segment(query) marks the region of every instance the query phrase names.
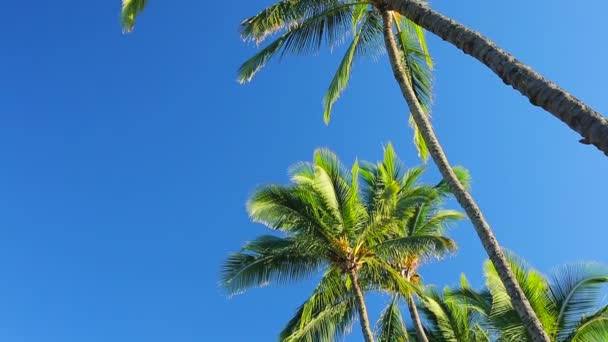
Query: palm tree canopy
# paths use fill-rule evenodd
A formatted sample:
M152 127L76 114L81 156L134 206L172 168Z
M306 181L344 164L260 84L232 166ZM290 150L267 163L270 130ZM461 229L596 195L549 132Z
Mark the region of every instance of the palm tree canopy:
M424 169L420 167L406 169L399 160L391 144L385 148L383 160L375 164L363 162L361 166L353 168L360 176L360 193L357 197L368 218L355 243L354 252L368 250L374 253L367 252L360 276L362 286L366 291L379 290L384 292L399 293L419 292L413 284L404 286L399 267L409 260L417 260L418 263L430 258L439 258L454 250L455 243L442 235L448 225L454 221L463 218L460 213L440 209L443 198L448 195L442 183L432 186L418 184ZM352 308L352 296L345 286L342 291L331 291L331 301L315 291L296 313L283 332L283 339L288 340L325 341L344 334L353 317L352 311L341 311L341 308ZM403 340L408 335L403 325L396 296L394 303L385 309L376 328L378 340ZM299 171L297 181L304 183L312 183L313 168L306 164L299 164L294 168ZM468 174L465 169L460 169L459 174L463 175L463 179L468 179ZM330 326L339 327L335 330L326 329ZM385 267L387 261L391 267Z
M229 256L222 269L222 285L229 294L237 294L253 287L261 287L273 282L283 283L300 280L324 269L324 275L313 294L300 308L281 334L283 341L325 341L344 334L355 318L356 308L348 271L357 269L361 286L365 291L374 289L399 293L408 293L419 290L404 279L393 264L407 260L423 260L440 257L456 248L455 242L441 235L448 224L462 217L459 213L440 209L439 205L447 193L442 183L432 186L419 184L419 178L425 169L418 167L406 170L398 158L392 145L385 146L383 161L376 164L355 162L351 168L346 168L334 153L326 149L315 150L312 162L300 162L290 167L291 185L265 185L256 190L247 203L247 209L252 220L263 224L280 235L264 235L246 244L240 251Z
M270 59L276 56L282 57L289 54L297 55L315 53L325 46L332 50L345 41L349 41L343 57L323 99L324 121L329 123L333 106L348 84L353 65L356 60L364 56L376 56L384 52L382 18L378 9L368 2L351 0L302 0L296 1L284 0L271 5L254 16L243 21L241 25L241 35L243 40L261 44L270 37L275 38L263 47L259 52L241 65L238 72L238 80L242 83L250 81L266 64ZM408 75L417 97L427 114L430 113L432 98L432 77L431 72L433 65L426 44L423 30L407 18L395 13L393 17L396 29L395 33L403 59L408 68ZM426 160L428 156L425 144L415 124L409 120L414 130L414 141L421 157Z

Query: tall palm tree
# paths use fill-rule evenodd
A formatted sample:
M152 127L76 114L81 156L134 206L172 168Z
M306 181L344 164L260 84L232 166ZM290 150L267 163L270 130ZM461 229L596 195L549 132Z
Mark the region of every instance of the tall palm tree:
M326 271L310 301L301 308L301 316L310 318L320 304L332 304L332 311L326 315L352 321L354 307L358 314L365 340L372 342L373 336L364 299L362 281L372 283L388 278L394 286L402 291L410 291L410 287L385 260L415 253L422 254L437 250L454 248L451 240L437 236L419 236L414 239L401 237L396 233L399 221L385 214L382 207L369 209L361 199L358 182L359 165L356 161L349 173L332 152L323 149L315 151L313 163L299 163L292 168L292 186L269 185L258 189L247 204L251 219L283 233L286 237L263 236L245 245L241 252L231 255L224 265L222 282L230 294L237 293L254 286L262 286L273 280L283 281L300 279L322 269ZM294 340L326 340L342 328L330 324L317 325L317 329L310 329ZM403 199L397 206L405 211L410 210ZM407 199L408 203L417 201L415 196ZM347 299L336 304L336 298Z
M584 138L579 141L585 144L592 144L608 156L608 120L590 107L554 83L544 77L481 34L459 23L428 7L425 1L417 0L370 0L369 3L373 3L380 7L385 6L389 10L399 13L418 25L457 47L466 54L470 55L485 65L491 70L506 84L511 86L529 99L531 103L544 109L566 124ZM144 7L147 0L123 0L122 21L123 29L128 32L133 29L135 17Z
M412 114L416 132L415 137L422 157L427 149L452 192L471 220L484 247L506 287L517 313L522 317L535 341L548 341L548 337L526 298L516 282L513 274L491 229L474 200L458 180L450 165L429 121L427 103L431 97L425 95L424 82L420 80L424 74L415 62L415 54L408 50L407 35L402 29L404 20L391 11L387 3L380 0L371 2L351 0L283 0L269 7L255 16L244 21L242 34L244 39L251 39L259 42L279 31L286 32L241 66L240 81L250 80L253 75L262 68L271 57L279 53L301 53L320 48L324 39L333 45L346 31L353 30L353 39L324 99L326 107L325 118L329 118L331 107L348 81L352 64L355 56L367 52L377 46L378 37L384 36L384 41L395 77ZM144 4L139 0L124 0L134 4L130 13L140 10L135 4ZM397 22L398 44L393 31L394 22ZM417 37L421 37L421 30L416 29ZM419 44L424 53L424 45L420 39ZM416 28L415 23L408 26Z
M418 167L405 170L390 144L385 148L383 160L375 164L364 162L360 171L362 182L362 200L367 211L377 218L384 217L385 223L397 224L392 236L384 236L387 240L382 244L387 245L397 241L410 244L407 249L412 252L389 255L377 254L369 257L380 258L379 262L388 262L407 283L413 283L414 287L405 292L391 281L384 280L374 275L366 274L361 276L363 292L376 290L387 291L395 294L394 300L383 313L377 328L378 332L377 337L378 341L384 341L389 336L394 339L400 327L401 314L398 308L399 300L402 296L408 302L412 319L418 317L417 309L413 303L413 298L418 280L417 266L431 258L439 258L450 252L455 245L453 241L443 236L445 227L454 221L463 218L459 212L440 209L441 201L447 194L447 188L443 182L435 186L419 185L418 180L425 169ZM324 286L323 290L314 292L289 323L282 334L284 340L301 340L305 334L323 327L334 326L343 327L348 326L349 316L336 311L337 307L345 306L351 300L348 292L342 292L341 297L336 295L336 291L332 291L330 300L320 300L318 296L326 296ZM468 173L463 169L458 169L463 180L468 179ZM425 339L420 322L420 328L417 332L421 340ZM431 238L437 238L450 243L438 244ZM337 335L344 334L344 329L340 328Z
M488 38L473 30L429 8L424 1L416 0L379 0L386 5L388 10L395 11L405 16L417 24L470 55L485 65L491 70L506 84L511 86L529 99L532 104L540 107L552 114L582 136L581 143L594 145L608 156L608 120L590 107L554 83L546 79L541 75L498 46Z
M413 211L403 218L400 233L403 237L430 236L443 236L446 226L455 221L463 218L462 214L456 211L441 209L442 200L448 193L444 183L440 183L434 188L437 192L431 192L426 201L413 206ZM394 193L395 199L407 193L406 189L412 186L419 178L423 172L423 168L415 168L408 170L405 177L400 175L401 164L390 145L381 164L364 164L361 173L369 193L383 195L374 195L375 197L386 198L384 194L388 189L398 188L403 190ZM402 276L407 281L416 285L420 284L419 266L430 258L442 258L446 251L440 250L433 254L417 255L411 254L403 258L388 260L391 264ZM414 293L410 292L401 294L405 299L420 342L427 340L415 303ZM398 317L393 314L398 297L384 310L385 316ZM468 184L468 173L463 169L458 168L457 171L463 183ZM380 332L384 332L386 325L382 323Z
M472 197L458 180L435 134L427 115L430 98L426 93L425 74L410 49L412 38L418 38L417 46L424 47L419 30L403 30L404 27L416 27L416 25L388 10L387 6L381 3L354 2L349 0L285 0L277 3L243 22L242 33L243 38L261 42L270 35L283 31L280 36L243 64L240 69L240 81L249 80L265 65L270 58L278 54L295 53L304 53L321 48L324 40L331 45L341 40L344 34L352 30L353 38L326 95L326 119L333 103L348 81L354 57L378 47L378 40L383 40L395 78L409 107L416 129L416 136L420 135L421 155L427 150L437 166L443 178L471 221L490 259L495 265L500 276L506 287L517 313L522 317L535 341L549 341L546 333L516 281L514 276L490 227ZM418 33L418 35L408 34L408 31ZM396 21L397 32L393 32Z

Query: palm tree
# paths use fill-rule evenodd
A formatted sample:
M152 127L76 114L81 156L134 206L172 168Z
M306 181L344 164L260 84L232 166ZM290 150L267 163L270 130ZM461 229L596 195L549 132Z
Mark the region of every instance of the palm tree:
M511 86L529 99L532 104L540 107L552 114L582 136L581 143L594 145L608 156L608 120L590 107L554 83L548 80L501 48L485 36L429 8L424 1L417 0L381 0L380 2L386 5L388 10L395 11L401 14L481 62L491 70L506 84Z
M458 180L452 169L427 117L430 98L425 92L428 88L424 81L425 74L410 48L413 44L408 44L410 35L403 30L405 22L417 32L418 42L423 54L428 55L425 51L421 31L417 25L401 18L390 10L389 6L384 1L358 2L351 0L283 0L269 7L255 16L243 21L243 38L260 42L269 36L281 30L286 32L241 66L239 79L243 81L250 80L266 63L271 57L279 53L301 53L320 48L324 38L331 45L338 41L346 31L353 30L353 39L331 84L324 100L326 122L329 118L331 107L347 84L354 57L377 47L378 37L383 36L395 78L410 109L415 126L415 139L421 155L424 157L427 148L444 179L471 220L484 247L506 287L517 313L522 317L535 341L549 341L546 334L518 285L502 251L491 229L474 200ZM142 8L134 5L144 3L136 0L124 0L134 4L131 10L122 13L134 13ZM397 23L398 45L393 32L393 22Z
M386 6L387 10L394 11L408 18L418 25L457 47L466 54L470 55L485 65L491 70L506 84L511 86L529 99L531 103L544 109L566 124L584 138L579 141L585 144L592 144L608 156L608 120L590 107L532 69L498 46L488 38L473 30L429 8L423 0L372 0L367 3L373 3L378 7ZM133 29L135 17L139 14L146 4L146 0L123 0L122 19L123 29L128 32Z
M447 188L443 182L435 186L421 185L417 182L425 169L419 167L408 169L406 173L391 144L385 148L383 161L375 164L363 162L360 171L362 182L362 201L367 211L378 219L382 217L385 223L396 224L397 229L393 229L393 235L385 236L386 240L383 245L395 243L409 244L408 249L412 252L389 255L378 254L369 256L379 258L378 263L388 262L405 281L416 286L419 282L417 267L430 258L440 258L453 249L455 242L443 236L445 227L454 221L463 218L459 212L440 209L441 201L447 194ZM333 335L343 335L351 317L335 309L347 306L352 299L347 291L331 291L331 298L327 300L327 286L323 286L308 299L283 331L282 336L284 340L301 340L308 332L320 330L324 327L336 326L341 327ZM395 295L393 301L383 313L377 328L377 339L382 342L389 336L394 339L400 328L401 314L398 308L399 298L404 297L409 305L411 317L415 320L418 315L413 299L415 288L405 292L390 280L384 280L376 275L367 273L360 276L363 291L386 290ZM468 173L463 169L457 171L463 180L468 179ZM421 340L425 339L420 322L418 333ZM437 244L434 238L447 242Z
M440 209L442 200L448 193L444 183L440 183L434 188L437 192L430 192L433 196L428 196L426 201L413 207L413 211L403 218L400 233L403 237L430 236L443 236L446 226L452 222L463 218L461 213L450 210ZM423 168L415 168L408 170L405 177L400 176L399 167L393 172L386 171L395 169L395 165L401 165L390 145L385 154L384 161L375 165L367 164L362 167L361 173L369 193L382 195L373 195L382 199L386 190L391 188L408 189L422 174ZM412 254L400 259L394 259L389 261L394 268L399 271L403 278L408 282L419 285L421 277L417 271L421 264L430 258L442 258L446 251L440 250L436 254L416 255ZM415 303L414 292L400 294L405 298L410 314L420 341L428 341L421 323ZM384 310L384 314L393 318L398 317L394 315L399 296L396 296L392 303ZM458 168L457 171L463 183L468 184L469 176L465 169ZM385 335L386 324L381 323L380 337ZM405 193L401 191L395 193L396 197ZM382 318L380 322L385 322Z
M330 317L339 317L348 323L353 320L353 308L357 311L365 340L372 342L373 336L364 299L362 282L374 283L386 278L401 291L411 291L410 287L385 260L392 258L401 258L413 253L422 254L437 250L454 248L451 240L437 236L400 237L397 233L399 221L390 215L386 215L381 207L371 209L361 200L358 182L359 167L356 161L349 173L332 152L322 149L315 151L313 163L299 163L292 168L292 186L269 185L258 189L247 204L251 219L283 233L286 237L263 236L245 245L241 252L231 255L224 265L222 283L231 295L255 286L262 286L273 280L282 281L297 280L325 268L324 275L312 297L301 309L301 318L312 317L318 306L332 304L332 311L324 313ZM292 336L290 340L326 340L341 329L338 325L320 323L304 332L299 329L297 338ZM410 210L406 204L418 201L424 196L415 194L397 203L396 207L406 211Z
M378 40L383 39L387 51L394 76L410 109L412 118L415 123L415 136L420 135L421 156L427 149L451 191L470 219L490 259L496 267L500 276L506 287L517 312L524 321L535 341L549 341L546 333L542 330L542 326L517 283L500 246L477 204L459 181L448 161L427 117L430 98L425 91L428 90L423 69L409 48L413 37L418 38L418 44L424 52L424 44L419 30L404 30L405 26L415 29L416 25L388 10L384 4L375 1L371 6L368 2L356 2L341 0L303 0L297 1L285 0L272 5L255 16L245 20L242 25L242 35L244 39L259 42L279 31L285 32L240 67L240 81L250 80L275 54L304 53L321 48L324 39L331 45L339 41L347 31L353 30L353 38L325 97L326 109L325 118L328 119L331 105L345 87L349 77L354 57L378 47ZM395 21L397 29L398 43L395 37L394 26ZM416 36L408 32L418 32Z
M608 307L605 302L608 269L593 263L582 263L562 266L553 273L552 277L548 278L530 267L523 261L513 255L509 255L509 260L520 284L551 339L556 342L592 342L608 340ZM445 289L442 296L435 291L428 291L421 302L420 308L425 318L426 329L431 341L443 342L448 341L527 341L531 339L524 326L512 307L505 290L491 263L486 263L484 269L486 281L486 289L479 292L472 290L463 275L460 289Z

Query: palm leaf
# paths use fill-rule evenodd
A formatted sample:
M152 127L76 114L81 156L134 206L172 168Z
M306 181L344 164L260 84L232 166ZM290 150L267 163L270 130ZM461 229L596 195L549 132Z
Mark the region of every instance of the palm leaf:
M404 342L408 340L408 335L407 330L403 321L401 313L398 306L397 296L393 296L393 300L391 302L383 311L377 323L376 328L377 342Z
M351 292L347 289L340 271L334 268L330 268L325 274L310 297L301 305L294 316L288 323L281 333L280 337L281 341L330 341L337 337L346 333L349 329L356 315L356 308L354 298Z
M267 235L259 238L243 247L242 252L233 254L228 257L222 268L222 286L231 294L236 294L252 287L262 287L274 280L279 283L284 283L302 279L314 272L323 264L323 260L311 244L299 244L296 239L285 239Z
M131 32L134 27L136 17L141 13L147 4L147 0L122 0L121 21L122 27L125 32Z
M269 60L280 52L283 57L286 54L305 54L320 49L324 40L329 47L340 42L349 26L351 17L351 4L347 5L338 5L329 8L323 11L315 11L314 15L297 24L291 25L286 32L259 52L242 64L238 72L238 81L241 83L249 82L261 68L263 68Z
M596 310L601 300L601 295L605 293L605 286L608 282L608 270L596 264L591 263L583 264L566 265L557 270L553 276L550 287L550 294L558 309L557 321L558 329L557 339L561 341L573 332L579 324L581 317L588 316Z

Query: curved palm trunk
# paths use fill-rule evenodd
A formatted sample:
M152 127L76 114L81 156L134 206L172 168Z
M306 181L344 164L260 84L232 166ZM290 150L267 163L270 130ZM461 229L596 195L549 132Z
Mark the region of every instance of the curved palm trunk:
M608 155L608 120L600 114L552 82L544 78L528 66L524 64L499 47L489 39L478 33L433 10L418 0L381 0L390 10L395 11L403 15L422 27L459 48L463 52L472 56L487 66L502 79L504 83L510 85L529 99L531 103L544 109L566 124L572 129L582 135L581 143L592 144Z
M441 147L428 118L423 111L416 97L406 73L394 36L390 11L382 9L385 42L394 76L400 87L403 95L409 107L415 122L421 132L430 154L444 179L471 221L487 253L503 283L517 313L524 323L533 341L550 341L523 292L519 286L494 235L476 203L458 180L451 167Z
M412 294L408 294L406 298L409 311L417 333L418 338L420 342L427 342L429 341L424 331L416 305Z
M368 316L366 305L364 299L363 293L360 287L357 272L356 270L350 270L349 274L355 294L357 306L358 311L360 319L362 331L366 342L374 342L374 338Z

